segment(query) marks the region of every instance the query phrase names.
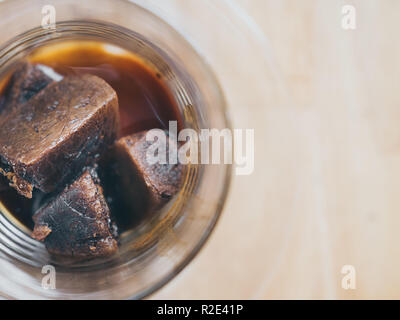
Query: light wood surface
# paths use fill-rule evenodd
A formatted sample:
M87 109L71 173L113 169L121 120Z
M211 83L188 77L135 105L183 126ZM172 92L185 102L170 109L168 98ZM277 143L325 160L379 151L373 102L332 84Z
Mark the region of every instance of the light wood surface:
M236 0L230 4L257 36L263 35L273 66L252 68L256 62L242 61L248 69L248 78L236 81L239 92L254 92L253 99L234 100L228 95L234 127L248 127L256 129L256 169L252 176L235 178L222 218L207 245L190 265L173 281L152 297L159 298L400 298L400 125L400 81L400 43L398 33L400 26L400 2L395 0L301 0ZM341 27L342 7L346 4L355 5L358 24L356 30L345 30ZM341 285L343 265L353 265L356 271L356 290L344 290ZM191 1L168 1L171 10L187 10ZM235 66L229 66L222 80L236 78ZM175 21L177 27L185 30L185 26ZM210 64L218 70L217 61ZM222 83L231 89L235 85ZM268 73L269 81L263 80Z

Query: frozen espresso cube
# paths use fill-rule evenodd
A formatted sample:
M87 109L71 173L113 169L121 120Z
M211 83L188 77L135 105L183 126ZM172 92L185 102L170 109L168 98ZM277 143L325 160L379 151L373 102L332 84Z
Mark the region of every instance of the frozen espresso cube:
M174 196L179 190L181 184L183 167L179 164L162 164L158 163L152 164L147 160L146 153L153 142L146 141L146 132L142 132L121 138L115 144L113 152L116 171L116 180L114 184L120 191L116 201L125 203L127 207L130 207L136 214L140 214L140 211L153 210L159 208ZM159 145L159 152L168 152L170 146L176 147L176 142L167 137L164 144ZM119 200L118 197L123 197Z
M78 174L83 167L92 163L116 139L119 127L118 104L116 92L103 80L93 75L69 76L58 82L53 82L28 101L21 107L0 114L0 172L10 180L10 184L21 194L30 199L33 187L37 188L46 193L51 192L64 185Z
M57 73L50 67L40 64L35 64L28 62L23 62L18 64L7 85L4 94L2 102L0 104L0 112L5 112L5 111L22 105L51 83L62 80L63 76Z
M111 221L109 208L104 198L102 189L99 183L99 180L94 169L87 169L78 179L65 189L37 212L33 217L35 225L32 237L40 241L44 241L47 250L52 254L65 256L82 257L98 257L111 255L117 251L117 241L114 236L113 231L113 225Z

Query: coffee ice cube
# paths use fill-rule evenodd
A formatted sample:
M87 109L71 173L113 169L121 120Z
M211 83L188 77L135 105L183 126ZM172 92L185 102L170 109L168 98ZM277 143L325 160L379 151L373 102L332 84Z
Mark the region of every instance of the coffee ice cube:
M83 174L74 182L42 207L33 217L35 224L34 230L32 234L33 238L44 242L47 249L51 254L74 257L99 257L113 255L117 250L118 246L108 206L103 195L103 191L95 169L91 168L85 170Z
M11 110L7 110L0 115L0 172L10 180L10 184L21 194L29 198L32 197L32 188L37 188L46 193L51 192L64 185L78 174L84 166L89 165L104 152L106 148L114 142L119 130L118 102L116 93L104 80L92 75L68 76L58 82L53 82L20 107Z
M53 82L61 81L64 77L49 67L41 64L34 64L26 61L18 64L10 78L5 89L0 106L0 113L4 112L13 108L19 107L29 100L47 86Z
M105 177L106 185L110 187L105 190L107 195L112 201L111 207L116 211L124 213L119 213L119 217L125 215L124 220L130 220L135 219L140 222L148 212L158 209L167 202L179 191L183 176L183 166L180 164L161 164L159 163L151 164L147 161L146 154L152 142L146 141L146 130L120 139L115 143L108 161L109 165L102 170ZM171 146L176 146L176 142L167 137L164 145L160 144L160 148L167 152Z

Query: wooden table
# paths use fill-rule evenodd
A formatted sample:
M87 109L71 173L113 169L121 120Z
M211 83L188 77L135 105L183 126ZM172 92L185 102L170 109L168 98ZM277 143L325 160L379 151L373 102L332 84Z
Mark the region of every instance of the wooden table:
M194 261L173 281L152 297L161 298L400 298L400 89L400 44L398 32L400 27L400 2L395 0L235 0L230 5L246 26L251 29L268 48L268 59L273 65L253 67L256 61L248 61L248 78L234 80L238 87L235 100L228 95L234 127L256 129L256 169L252 176L236 176L222 218L208 243ZM342 29L342 6L352 4L356 10L356 30ZM345 264L354 267L356 288L345 290L342 285L342 268ZM178 16L190 8L192 1L175 0L163 5L163 10L172 9ZM222 80L236 78L235 65L226 69ZM253 91L253 99L240 101L240 93ZM173 24L190 35L184 24L174 20ZM210 65L219 69L216 59ZM231 88L235 85L223 83Z

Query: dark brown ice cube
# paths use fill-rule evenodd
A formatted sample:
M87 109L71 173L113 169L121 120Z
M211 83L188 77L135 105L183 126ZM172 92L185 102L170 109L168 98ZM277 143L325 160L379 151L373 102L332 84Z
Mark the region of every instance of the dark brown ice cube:
M18 64L10 78L5 89L2 102L0 104L0 113L4 112L7 110L18 107L22 105L51 83L62 80L63 76L57 73L50 67L40 64L35 64L28 62L23 62Z
M181 184L182 174L182 164L159 164L161 163L150 164L147 159L147 154L148 148L155 142L146 140L147 131L138 133L124 137L115 142L115 146L118 157L128 159L128 162L124 162L124 166L130 172L135 173L151 194L151 198L156 202L156 206L169 199L178 192ZM159 152L165 152L168 160L169 147L177 147L176 142L166 135L166 144L159 147Z
M183 166L179 164L149 164L146 157L147 150L153 142L146 141L146 132L140 132L120 139L115 143L108 161L109 165L103 168L103 172L106 189L105 190L107 197L111 200L110 204L112 211L117 213L119 219L123 219L122 224L133 224L141 220L150 212L158 209L167 202L179 191L183 174ZM167 152L173 144L176 148L176 142L167 137L166 144L159 147Z
M78 174L84 166L88 165L101 155L106 148L113 143L117 136L119 128L118 102L116 93L104 80L92 75L69 76L58 82L53 82L28 101L21 107L3 113L0 117L0 173L8 177L12 186L21 194L30 199L33 187L37 188L46 193L51 192L64 185Z
M47 249L51 254L75 257L97 257L108 256L116 252L118 246L115 237L109 209L103 195L103 191L101 187L96 173L94 169L87 169L80 177L57 196L37 212L33 217L35 224L34 230L32 234L33 238L44 242Z

